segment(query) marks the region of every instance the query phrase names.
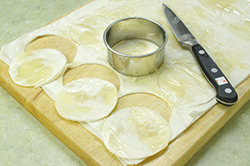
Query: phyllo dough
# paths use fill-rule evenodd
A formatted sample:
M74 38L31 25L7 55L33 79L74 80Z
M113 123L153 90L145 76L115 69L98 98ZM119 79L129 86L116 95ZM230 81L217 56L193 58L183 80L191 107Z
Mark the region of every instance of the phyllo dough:
M55 100L55 105L58 112L63 118L75 121L83 122L87 122L94 121L101 119L107 116L111 113L117 102L117 90L115 86L111 83L107 81L96 78L85 77L87 78L82 78L68 83L57 92Z
M119 157L127 159L142 159L149 156L153 155L158 152L165 148L168 144L170 139L170 128L168 122L159 114L152 110L148 108L140 107L130 107L119 110L107 118L103 126L102 133L103 141L107 149Z
M53 49L40 49L36 50L33 50L25 52L24 53L19 55L14 58L10 65L9 72L10 76L14 82L15 83L22 86L31 87L38 87L46 84L54 80L65 70L66 64L66 59L65 55L58 51Z

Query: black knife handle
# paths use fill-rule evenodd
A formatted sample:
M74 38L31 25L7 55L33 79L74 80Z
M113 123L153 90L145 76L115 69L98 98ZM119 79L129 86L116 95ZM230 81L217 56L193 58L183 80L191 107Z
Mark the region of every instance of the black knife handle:
M238 98L237 94L235 90L228 80L216 64L212 59L207 53L203 47L199 44L197 44L193 46L192 45L191 49L195 57L203 72L203 73L210 82L214 87L217 93L217 95L216 97L218 102L219 102L226 105L233 105L237 102Z

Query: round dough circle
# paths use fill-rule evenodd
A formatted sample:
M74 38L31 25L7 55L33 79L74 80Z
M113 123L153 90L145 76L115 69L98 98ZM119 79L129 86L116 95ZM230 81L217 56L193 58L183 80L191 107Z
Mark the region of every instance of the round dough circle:
M119 110L109 117L108 117L103 126L102 133L104 143L107 149L119 157L127 159L141 159L152 155L158 152L163 149L167 146L170 139L170 128L168 123L162 116L150 109L142 107L132 107Z
M50 82L55 79L64 71L66 64L66 57L60 52L56 50L52 49L39 49L37 50L33 50L25 52L15 57L11 63L10 64L9 73L11 78L16 84L27 87L40 86Z
M84 122L96 121L105 117L108 116L115 106L117 102L118 96L116 87L111 83L107 81L96 78L87 77L72 81L68 83L57 92L55 100L55 105L58 112L63 118L75 121Z

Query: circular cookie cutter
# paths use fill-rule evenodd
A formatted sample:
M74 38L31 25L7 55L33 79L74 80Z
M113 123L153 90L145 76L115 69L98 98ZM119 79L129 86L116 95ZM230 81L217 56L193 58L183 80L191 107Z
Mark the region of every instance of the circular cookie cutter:
M103 36L105 45L106 45L108 52L108 59L111 66L120 73L129 76L143 76L151 74L158 70L162 65L164 61L164 52L165 46L167 42L168 36L166 31L162 25L155 21L147 18L139 17L128 17L116 21L110 24L106 29ZM125 52L118 51L114 48L118 45L132 40L142 42L140 46L144 47L145 52L141 54L141 52L133 54L127 53L131 48L125 48ZM151 46L154 45L155 49L153 50L145 50L149 46ZM142 41L145 41L144 45Z

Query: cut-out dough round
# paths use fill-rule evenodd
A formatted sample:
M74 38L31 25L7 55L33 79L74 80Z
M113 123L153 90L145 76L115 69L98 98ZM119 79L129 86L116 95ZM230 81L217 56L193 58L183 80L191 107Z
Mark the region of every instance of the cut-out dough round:
M60 52L56 50L52 49L40 49L36 50L33 50L25 52L19 55L14 58L10 65L9 72L10 76L15 83L22 86L31 87L35 86L36 87L43 85L52 81L58 77L65 70L66 62L66 57Z
M163 149L167 146L170 139L170 128L168 123L162 116L150 109L142 107L131 107L119 110L109 117L107 119L103 126L102 133L104 143L107 148L113 153L118 156L122 158L129 159L141 159L153 155Z
M58 112L63 118L75 121L83 122L87 122L94 121L101 119L109 115L115 106L118 98L117 94L117 90L115 86L111 83L107 81L96 78L85 77L87 78L78 79L68 83L57 92L55 100L55 105Z

